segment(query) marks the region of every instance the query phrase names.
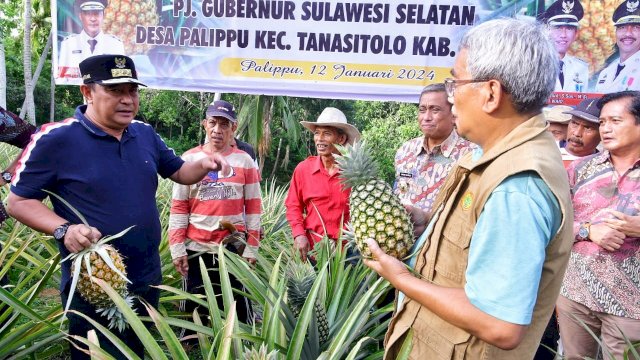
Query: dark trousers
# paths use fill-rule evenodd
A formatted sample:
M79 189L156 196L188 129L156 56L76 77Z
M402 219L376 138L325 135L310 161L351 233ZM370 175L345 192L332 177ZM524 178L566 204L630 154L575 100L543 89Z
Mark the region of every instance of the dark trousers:
M555 309L551 317L549 322L543 334L540 344L534 357L534 360L551 360L555 359L559 337L559 332ZM545 345L554 350L552 351L542 345Z
M187 281L187 292L194 294L205 294L202 277L200 271L199 258L202 258L205 265L208 270L208 275L211 281L219 310L224 311L223 305L222 292L220 284L220 275L218 267L218 263L217 254L204 253L198 256L192 256L198 253L187 250L189 267ZM247 323L252 320L250 303L248 299L234 292L233 297L236 302L236 309L237 319L242 322ZM208 324L207 320L202 318L208 314L208 309L200 307L195 303L191 301L187 301L185 305L185 311L190 314L198 307L198 312L201 316L202 324ZM243 289L243 284L233 275L229 273L230 284L233 289ZM193 332L185 331L183 336L193 334Z
M139 316L149 316L144 307L139 301L140 297L156 308L158 307L160 290L152 287L147 286L142 289L131 292L135 297L133 304L133 308ZM76 292L70 305L70 309L80 312L108 328L108 320L104 316L97 314L94 306L90 304L85 300ZM144 347L135 333L129 326L123 332L119 332L115 327L109 330L117 335L120 339L140 357L144 358ZM72 335L78 335L86 338L88 331L95 328L81 316L68 312L67 314L69 321L69 333ZM118 359L127 359L100 331L96 329L100 347ZM73 360L86 359L91 359L88 355L71 345L70 347L71 355ZM70 280L64 291L61 295L63 307L66 306L70 285ZM160 284L160 278L156 283ZM150 324L145 323L149 328ZM83 344L81 347L86 348Z

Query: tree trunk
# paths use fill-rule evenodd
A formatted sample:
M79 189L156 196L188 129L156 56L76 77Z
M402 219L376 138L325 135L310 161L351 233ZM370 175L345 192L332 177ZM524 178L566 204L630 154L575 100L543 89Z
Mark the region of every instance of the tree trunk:
M273 166L270 176L270 178L273 178L275 174L278 164L281 148L282 142L282 138L279 139L279 141L276 156Z
M34 90L48 55L52 42L52 33L50 32L47 42L43 51L41 55L37 66L36 71L31 81L31 100L33 103L33 110L35 115L35 104L33 100L33 90ZM28 111L27 102L28 98L25 98L22 108L20 116L23 117L24 115L25 107ZM54 89L51 90L54 91ZM35 124L35 122L32 123Z
M0 35L0 107L6 108L6 90L7 92L6 71L5 53L4 44L4 35Z
M24 74L25 90L25 105L21 111L21 116L30 123L35 125L35 107L33 95L32 67L31 58L31 27L32 23L31 18L31 0L24 0L24 28L23 51ZM24 116L25 106L26 108L26 117Z
M55 79L52 71L50 75L51 81L50 102L50 113L49 122L54 122L55 120Z

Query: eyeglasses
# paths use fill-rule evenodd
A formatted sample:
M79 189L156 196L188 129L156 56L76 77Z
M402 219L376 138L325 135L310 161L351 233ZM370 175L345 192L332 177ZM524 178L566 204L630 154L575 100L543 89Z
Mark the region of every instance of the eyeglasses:
M472 83L477 83L489 81L488 79L463 80L458 80L451 78L446 78L444 81L445 90L448 97L453 97L455 92L455 88L459 85L464 85Z
M206 119L206 124L210 127L214 127L218 125L223 129L227 129L231 127L231 123L230 121L226 119L210 118Z

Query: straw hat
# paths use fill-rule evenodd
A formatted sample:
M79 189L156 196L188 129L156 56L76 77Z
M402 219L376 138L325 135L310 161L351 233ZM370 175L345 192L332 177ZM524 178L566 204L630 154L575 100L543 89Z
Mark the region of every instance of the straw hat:
M572 117L569 113L568 115L567 112L573 110L573 108L569 106L562 105L558 105L552 107L545 112L545 117L548 122L563 124L568 124Z
M313 132L315 131L316 127L321 126L334 127L343 130L347 136L347 143L352 144L360 138L360 133L355 126L347 123L346 116L338 109L331 107L327 107L322 112L316 121L317 122L301 121L302 126Z

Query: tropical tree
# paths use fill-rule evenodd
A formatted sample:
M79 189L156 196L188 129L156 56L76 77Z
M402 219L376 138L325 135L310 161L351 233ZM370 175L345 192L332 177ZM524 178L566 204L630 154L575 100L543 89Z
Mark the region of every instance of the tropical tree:
M31 59L32 54L31 49L31 0L24 0L24 9L23 13L24 19L23 53L24 71L25 93L25 106L27 114L26 120L35 125L35 105L33 97L33 89L32 74L31 70L32 66ZM20 115L24 118L24 109Z

